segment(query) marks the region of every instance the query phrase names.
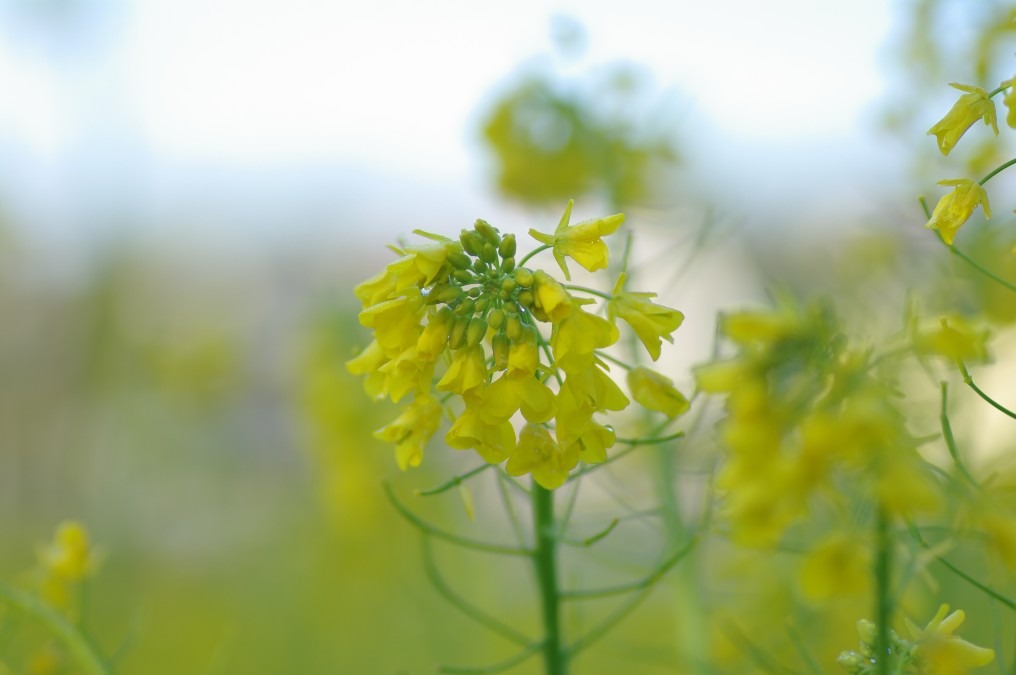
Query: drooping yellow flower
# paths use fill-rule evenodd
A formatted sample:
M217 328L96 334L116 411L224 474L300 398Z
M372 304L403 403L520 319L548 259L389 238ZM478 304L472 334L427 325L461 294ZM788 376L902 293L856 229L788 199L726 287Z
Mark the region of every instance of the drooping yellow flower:
M942 604L935 615L925 628L921 629L907 618L906 623L907 629L916 644L914 650L922 675L966 675L971 669L991 663L995 655L992 649L977 646L952 634L965 620L965 613L960 609L949 614L949 604Z
M556 365L567 373L576 372L593 368L595 350L613 345L619 339L619 332L615 325L605 318L591 314L576 306L572 313L555 327L551 342Z
M373 434L377 439L396 444L396 460L401 470L420 465L423 455L423 448L440 425L442 410L441 406L433 397L423 396L416 399L393 421Z
M989 357L986 346L990 331L976 329L959 316L941 317L939 327L929 330L917 331L913 338L914 346L918 354L942 356L958 362L986 362Z
M980 185L969 179L952 179L939 181L939 185L954 186L954 190L941 198L933 211L931 218L925 226L925 228L938 230L947 245L952 245L957 232L971 216L978 205L982 205L986 218L991 218L991 212L986 191Z
M635 367L627 373L627 381L629 389L634 399L644 407L661 412L670 417L676 417L689 410L689 402L673 385L672 380L652 370L642 367Z
M608 248L600 238L614 233L625 220L624 214L620 214L584 221L573 226L568 225L574 200L569 200L567 207L553 235L545 234L531 228L528 233L535 239L544 244L553 246L553 254L564 274L566 279L570 280L570 274L564 257L569 256L590 272L608 268Z
M535 481L544 488L552 490L558 488L566 482L570 471L578 464L580 454L576 445L565 448L560 447L543 426L530 423L524 426L519 435L517 448L508 461L506 468L508 475L517 476L531 473Z
M998 133L995 105L983 88L950 82L950 86L966 93L959 98L947 114L928 131L928 135L936 135L939 149L943 155L948 155L959 140L973 124L979 120L983 120L986 125L992 128L997 137Z
M661 352L661 343L663 339L673 343L672 333L683 323L684 315L679 311L653 303L650 299L656 297L656 293L628 292L623 290L627 276L623 272L619 278L608 304L608 314L612 321L619 317L631 327L645 347L654 361L658 360Z

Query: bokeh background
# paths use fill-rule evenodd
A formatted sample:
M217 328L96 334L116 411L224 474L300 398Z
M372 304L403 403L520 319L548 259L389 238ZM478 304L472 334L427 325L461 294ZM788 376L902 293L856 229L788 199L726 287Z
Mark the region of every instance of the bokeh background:
M389 478L404 497L475 465L475 458L434 445L423 468L400 476L388 446L369 436L393 411L369 402L342 364L366 341L351 288L390 259L384 246L416 228L453 235L480 216L511 233L553 227L568 198L576 198L576 220L621 209L629 214L638 277L688 317L664 363L671 378L690 388L688 366L709 356L717 308L763 302L776 284L806 295L833 290L863 333L898 320L902 299L928 269L947 262L922 225L916 194L938 197L932 182L956 170L942 163L925 132L952 102L946 82L992 83L1011 75L1014 38L1009 3L931 1L607 2L424 3L0 0L0 576L17 581L34 565L37 549L62 519L81 519L104 549L103 566L89 588L88 628L127 673L424 673L439 662L484 663L511 651L447 607L426 581L416 534L385 501L380 482ZM680 600L692 577L677 576L588 658L578 672L693 672L678 656L681 642L695 644L696 603ZM525 625L535 621L521 591L528 570L440 550L441 567L466 595ZM596 532L617 511L651 503L650 459L605 477L580 503L577 527ZM652 535L668 525L636 520L614 548L577 563L584 578L643 570L656 556ZM986 312L1004 327L1016 316L1012 303L971 278L926 289L939 305ZM475 485L477 524L471 524L456 495L413 507L467 531L504 532L498 501ZM1008 275L1013 234L984 228L972 248ZM687 508L694 513L707 465L691 452L682 460ZM16 656L39 638L31 627L2 625L0 645ZM999 147L981 145L957 161L972 167L991 166ZM849 622L821 653L854 646ZM774 580L788 572L772 560ZM992 137L978 126L974 141Z

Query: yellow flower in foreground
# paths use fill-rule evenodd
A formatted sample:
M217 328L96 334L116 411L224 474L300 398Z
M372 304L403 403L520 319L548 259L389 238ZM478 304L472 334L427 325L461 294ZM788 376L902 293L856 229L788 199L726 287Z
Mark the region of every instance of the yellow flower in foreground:
M661 412L670 417L676 417L689 410L689 402L673 385L672 381L659 373L643 367L635 367L627 373L627 382L633 398L644 407Z
M620 318L630 325L655 362L660 357L662 340L673 341L671 334L683 323L684 315L679 311L651 302L651 298L655 297L656 293L628 292L623 290L627 275L622 272L613 291L612 298L608 303L608 312L611 319Z
M980 185L969 179L952 179L940 181L939 185L954 186L954 190L941 198L933 211L931 218L925 226L926 228L938 230L947 245L952 245L956 234L963 224L968 220L979 205L983 207L986 217L990 219L991 213L986 191Z
M565 261L565 256L569 256L590 272L606 268L608 264L608 248L600 238L611 234L623 223L625 217L623 213L585 221L572 226L568 225L574 200L570 200L562 217L553 235L545 234L531 228L528 233L538 241L544 244L553 246L553 254L564 274L566 279L570 280L570 274Z
M908 631L916 643L914 652L923 675L966 675L970 669L988 664L994 659L994 650L977 646L952 634L964 622L965 614L961 609L949 614L949 605L943 604L928 625L923 630L907 619L906 623Z
M565 483L572 468L576 466L579 460L579 451L577 446L573 445L565 449L559 446L544 427L533 424L527 424L520 433L516 450L509 459L506 468L508 475L516 476L531 473L535 481L544 488L551 490L558 488Z
M995 106L985 90L979 87L950 83L950 86L968 93L961 96L946 115L929 130L927 134L936 136L939 148L943 155L948 155L959 140L972 125L979 120L983 120L985 124L992 128L996 136L998 135Z
M400 469L419 466L422 460L424 446L440 425L442 411L441 406L436 400L427 395L414 400L393 422L373 433L377 439L396 444L396 459Z

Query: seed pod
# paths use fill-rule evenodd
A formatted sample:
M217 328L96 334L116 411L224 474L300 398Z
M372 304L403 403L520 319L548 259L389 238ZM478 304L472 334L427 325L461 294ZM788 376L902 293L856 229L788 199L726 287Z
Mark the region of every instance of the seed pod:
M514 276L518 285L525 288L529 288L533 285L535 278L534 273L527 268L521 267L514 270Z
M487 318L489 325L495 329L499 329L505 324L505 312L500 308L496 308L491 311Z
M468 318L459 316L455 321L451 328L449 340L449 345L451 349L457 349L463 346L466 341L466 335L469 322Z
M477 234L472 231L463 229L460 234L459 238L465 252L473 256L478 255L479 249L483 241L478 238Z
M502 260L501 269L505 272L511 272L515 267L516 262L514 257L509 257Z
M459 316L465 316L472 315L475 310L475 302L469 298L465 298L455 309L455 314Z
M469 322L466 331L466 345L472 347L480 343L486 335L487 329L487 323L481 317L474 317Z
M507 314L505 326L505 332L509 340L513 342L520 339L523 333L523 326L519 317L516 313Z
M520 292L517 296L517 300L518 304L525 308L529 308L533 306L535 299L535 297L532 291L527 290Z
M498 248L498 252L501 258L510 258L514 256L516 251L516 239L514 234L507 234L502 239Z
M510 340L504 332L497 332L492 339L492 348L495 370L503 370L507 368L510 349Z

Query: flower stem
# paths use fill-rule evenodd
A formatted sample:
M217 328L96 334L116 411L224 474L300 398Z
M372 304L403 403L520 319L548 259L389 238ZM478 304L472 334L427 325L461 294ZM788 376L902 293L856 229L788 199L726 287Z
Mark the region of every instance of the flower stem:
M892 560L892 549L893 543L891 539L889 516L883 507L879 505L876 520L876 558L874 564L874 572L876 580L876 639L877 675L891 675L890 649L890 628L892 609L890 591L890 579Z
M560 606L561 600L558 584L557 573L556 550L558 544L553 501L553 492L542 487L534 481L532 488L535 546L534 562L540 595L545 636L543 648L546 675L567 675L567 654L562 643L562 637L560 627Z

